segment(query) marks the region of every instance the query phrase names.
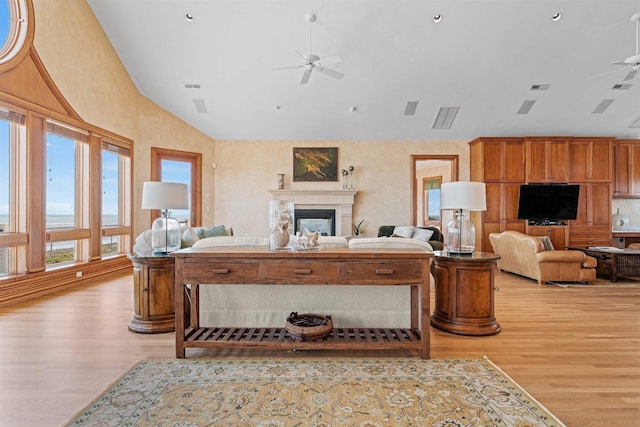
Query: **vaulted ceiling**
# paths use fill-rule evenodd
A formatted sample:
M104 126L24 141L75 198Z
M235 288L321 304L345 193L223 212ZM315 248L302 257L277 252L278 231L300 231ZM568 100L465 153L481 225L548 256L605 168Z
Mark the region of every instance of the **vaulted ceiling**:
M87 0L140 93L216 140L455 140L486 136L563 135L640 138L640 73L629 81L624 65L611 64L637 54L636 24L630 18L640 11L640 0L332 0L326 1L234 0ZM309 29L312 35L312 53L322 58L340 57L343 61L325 66L345 76L340 79L314 68L307 84L300 84L305 68L272 70L276 67L301 65L309 50ZM307 20L310 13L315 14L315 22ZM437 116L448 111L442 122Z

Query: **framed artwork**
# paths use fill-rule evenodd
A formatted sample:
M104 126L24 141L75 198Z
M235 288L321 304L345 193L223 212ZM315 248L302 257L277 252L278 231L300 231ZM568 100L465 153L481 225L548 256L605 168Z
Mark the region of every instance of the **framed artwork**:
M305 148L293 147L293 182L312 181L319 181L323 182L332 181L338 181L338 147L324 148Z

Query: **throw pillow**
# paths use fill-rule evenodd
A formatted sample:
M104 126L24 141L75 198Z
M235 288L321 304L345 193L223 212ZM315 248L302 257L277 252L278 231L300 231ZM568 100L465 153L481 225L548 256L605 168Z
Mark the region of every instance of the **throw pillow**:
M413 229L412 238L415 239L423 241L428 242L432 236L434 232L431 230L423 229L418 227L414 227Z
M393 234L400 237L411 238L413 233L413 226L396 226L394 229Z
M220 236L226 236L227 234L226 230L224 225L219 225L209 228L202 228L198 233L198 237L201 239L209 237Z
M189 227L187 227L182 235L183 247L189 247L193 246L194 243L200 239L197 233L193 228Z
M554 250L554 248L551 239L547 236L537 236L540 241L542 242L544 250L546 251L550 251Z

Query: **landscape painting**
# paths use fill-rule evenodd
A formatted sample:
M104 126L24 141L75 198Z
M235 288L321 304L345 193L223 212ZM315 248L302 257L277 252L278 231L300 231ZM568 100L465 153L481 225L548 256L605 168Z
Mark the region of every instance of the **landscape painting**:
M338 181L338 147L324 148L307 148L293 147L293 181Z

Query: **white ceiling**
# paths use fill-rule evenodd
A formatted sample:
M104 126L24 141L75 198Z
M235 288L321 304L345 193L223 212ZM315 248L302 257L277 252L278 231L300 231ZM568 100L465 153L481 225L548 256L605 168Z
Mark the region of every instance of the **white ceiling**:
M629 127L640 118L640 77L624 82L627 72L617 72L594 78L622 67L610 64L636 54L636 28L630 17L640 11L640 0L449 0L443 1L371 0L289 1L262 0L87 0L140 92L164 108L216 140L458 140L484 136L565 135L640 138L640 127ZM299 64L298 51L307 54L309 24L305 18L311 11L318 16L312 25L313 52L321 57L341 56L343 62L328 67L345 75L341 80L314 71L308 84L300 84L303 69L273 71L273 67ZM450 129L433 129L434 118L441 107L461 107ZM415 116L403 115L408 101L419 101ZM526 100L536 101L528 114L515 114ZM602 114L592 112L605 99L614 100ZM532 85L549 84L547 91L533 91ZM198 112L194 100L204 103L207 113ZM621 83L631 83L629 89L612 89ZM554 23L553 14L561 13L563 18ZM441 23L434 23L434 15L442 15ZM200 88L185 88L185 84L199 84ZM190 23L185 16L194 15Z

